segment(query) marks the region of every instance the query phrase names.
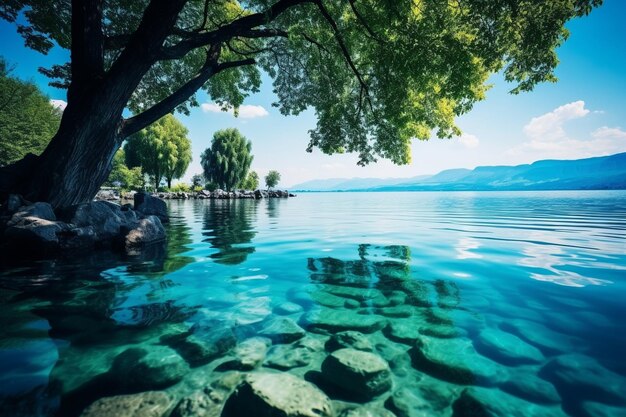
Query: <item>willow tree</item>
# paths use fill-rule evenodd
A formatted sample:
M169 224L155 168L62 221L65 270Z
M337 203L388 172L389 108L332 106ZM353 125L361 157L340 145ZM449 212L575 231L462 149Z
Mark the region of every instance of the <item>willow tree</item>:
M46 200L58 207L89 200L108 175L113 157L124 138L143 129L166 114L198 104L194 94L200 89L206 90L214 102L237 108L248 93L258 90L261 71L266 71L272 78L282 114L296 114L313 107L319 121L310 134L309 150L316 147L327 153L345 151L358 153L362 165L383 157L400 164L408 162L411 139L428 139L433 131L442 138L460 134L453 118L470 110L475 102L484 98L487 78L491 73L503 71L505 78L516 83L513 93L530 89L539 82L553 81L557 58L554 50L567 38L566 21L589 13L602 0L248 0L244 1L174 0L3 0L0 6L0 17L16 23L28 46L45 53L55 44L70 50L71 61L42 71L56 78L55 85L67 87L67 105L59 128L41 157L28 157L1 173L0 190L24 193L31 200ZM133 115L124 117L126 107Z
M217 131L214 135L212 141L211 146L204 151L201 156L201 164L203 168L205 178L218 187L225 189L229 191L246 180L253 157L251 153L251 142L244 137L237 129L232 128Z

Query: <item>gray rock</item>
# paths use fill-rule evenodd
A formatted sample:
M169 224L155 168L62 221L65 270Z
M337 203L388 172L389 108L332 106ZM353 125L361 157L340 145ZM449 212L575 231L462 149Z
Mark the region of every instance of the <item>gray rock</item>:
M277 318L273 318L266 323L258 333L260 336L268 338L275 343L291 343L301 338L305 335L305 331L297 323L291 319L286 317L281 317Z
M392 341L413 345L420 337L419 327L423 324L415 320L392 320L384 331L385 335Z
M409 351L415 368L442 380L458 384L491 386L503 381L507 376L505 368L493 361L478 354L470 340L464 338L446 339L428 338L424 337L420 343Z
M358 399L371 399L389 390L392 385L391 374L388 363L378 355L353 349L341 349L332 353L326 358L322 364L322 376L328 383L333 385L345 392Z
M145 215L154 215L158 217L163 222L167 223L169 220L166 203L162 200L158 198L152 196L146 193L139 192L134 195L134 209L140 212Z
M19 207L19 210L17 210L7 224L9 226L17 225L21 224L23 218L33 217L44 220L53 221L57 220L56 216L50 204L45 202L38 202L25 206Z
M142 348L130 348L119 354L114 360L110 371L114 376L120 385L137 390L143 390L162 389L172 385L180 381L189 370L187 363L173 350L169 348L161 346L151 346L149 350Z
M333 351L344 348L350 348L363 351L373 351L373 346L364 334L354 331L344 331L332 335L326 344L326 348L330 351Z
M158 216L150 215L138 221L138 225L126 235L125 242L127 248L133 248L144 245L157 242L162 241L166 238L165 230Z
M130 230L137 226L137 222L129 221L127 215L122 212L120 207L112 203L105 201L96 201L74 206L67 210L64 216L69 219L68 222L78 228L88 227L92 227L99 241L104 241L116 239L121 237Z
M89 406L82 412L81 417L161 417L165 415L172 401L168 394L161 392L149 391L136 394L101 398Z
M397 318L407 318L412 316L415 314L415 310L412 306L406 305L399 305L397 306L385 307L377 309L376 312L381 315L388 317Z
M324 346L326 339L322 336L318 336L308 335L296 342L294 346L299 347L305 348L312 352L319 352L324 350Z
M386 323L386 319L380 316L374 315L362 315L350 310L318 309L310 311L302 316L300 323L302 326L313 331L326 331L334 333L346 330L352 330L359 331L363 333L372 333L383 328Z
M197 391L181 399L172 412L170 417L219 417L223 404L213 399L203 391Z
M284 302L275 307L274 306L273 312L278 315L287 315L296 314L302 312L303 310L302 306L299 305L291 302Z
M605 368L593 358L580 354L569 354L556 357L542 368L540 375L553 382L557 388L574 395L577 399L612 403L626 404L626 378Z
M544 356L537 348L525 342L518 337L510 333L496 329L489 328L482 331L475 340L475 344L478 351L491 358L506 365L517 365L527 363L539 363L544 361Z
M20 217L19 222L7 227L4 233L6 239L14 246L28 248L33 251L46 250L53 250L59 247L59 234L68 230L68 225L62 222L52 221L28 216L30 217Z
M19 208L25 204L23 199L20 195L14 194L10 194L7 199L4 209L5 210L7 214L12 214L16 212Z
M534 404L505 393L497 389L492 389L474 387L465 389L457 400L453 403L454 417L474 417L478 416L499 417L567 417L559 405L549 406Z
M249 375L230 397L226 403L221 417L261 416L266 417L333 417L334 413L330 399L325 394L312 384L288 373L257 373Z
M312 351L304 347L297 347L286 345L275 345L277 346L272 346L268 352L265 364L266 366L282 370L286 370L309 365L312 359Z

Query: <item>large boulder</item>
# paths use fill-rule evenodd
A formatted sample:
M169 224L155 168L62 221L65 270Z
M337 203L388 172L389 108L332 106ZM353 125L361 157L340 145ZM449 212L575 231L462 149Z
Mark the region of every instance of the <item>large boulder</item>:
M169 220L169 216L167 211L167 207L165 202L159 198L153 197L146 193L137 192L134 196L134 209L144 215L154 215L158 217L163 222L167 223Z
M56 221L57 219L51 205L45 202L37 202L32 204L25 206L20 207L13 215L7 224L7 226L19 225L23 222L25 218L36 218L51 221Z
M18 221L13 222L15 214L11 221L12 224L5 229L4 234L5 240L10 243L11 249L24 248L34 252L51 251L58 249L60 240L58 236L69 228L65 223L43 219L36 217L20 217Z
M365 333L372 333L385 327L387 320L381 316L373 315L366 315L358 314L350 310L322 309L319 309L310 311L302 316L300 323L303 327L312 331L334 333L347 330L353 330Z
M353 331L344 331L332 335L326 344L326 348L330 351L338 350L344 348L350 348L362 351L373 351L373 346L367 338L366 336L359 332Z
M291 343L302 338L305 334L305 331L296 322L289 318L285 317L277 317L279 318L274 318L268 321L259 332L260 336L268 338L275 343Z
M149 391L136 394L101 398L85 409L80 417L161 417L165 415L171 404L172 400L167 394L162 392Z
M255 373L248 376L228 399L221 416L226 417L256 416L271 417L333 417L334 413L330 399L325 394L312 384L288 373Z
M559 405L548 406L531 403L505 393L497 389L491 389L475 387L471 387L464 390L457 400L453 403L454 417L534 417L565 417L567 416Z
M105 201L95 201L89 203L79 204L63 211L62 216L65 220L75 228L92 227L97 239L98 243L105 243L109 241L120 240L132 229L138 225L135 213L131 211L122 211L120 205Z
M296 347L288 345L275 345L277 346L272 346L267 355L267 358L265 362L265 366L282 370L286 370L298 367L301 367L309 365L312 359L312 355L311 350L305 347Z
M388 363L378 355L368 352L361 351L353 349L341 349L332 353L326 358L322 364L322 375L327 382L333 385L357 399L364 399L368 400L388 391L392 386L391 373Z
M138 221L137 227L133 229L126 235L125 244L127 248L135 248L147 244L163 241L166 237L165 230L159 218L153 215L150 215Z
M180 381L189 371L189 367L177 352L169 348L162 346L151 346L149 350L142 348L130 348L121 353L115 358L112 366L109 372L120 385L137 390L145 390L162 389L172 385Z

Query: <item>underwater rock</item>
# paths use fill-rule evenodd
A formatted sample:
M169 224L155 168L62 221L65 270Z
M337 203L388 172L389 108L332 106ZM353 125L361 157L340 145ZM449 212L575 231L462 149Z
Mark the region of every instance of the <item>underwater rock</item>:
M362 406L344 409L339 415L339 417L396 417L393 413L383 408L370 405L365 405L367 406Z
M301 347L307 349L312 352L318 352L324 350L325 346L325 342L327 341L327 338L323 336L316 336L308 335L296 342L294 346L297 347Z
M331 401L325 394L312 384L288 373L255 373L249 375L237 388L227 401L221 417L261 416L266 417L334 417Z
M414 390L406 388L401 388L394 392L385 403L386 407L393 411L396 416L401 417L437 417L441 414L432 409L432 408L428 402Z
M543 406L528 402L511 395L505 393L497 389L490 389L484 388L472 387L464 390L458 399L453 405L453 417L474 417L478 416L493 417L566 417L566 415L559 406Z
M291 319L286 317L280 317L269 320L258 333L260 336L268 338L275 343L291 343L301 338L305 335L305 331L297 323Z
M327 331L333 333L348 330L352 330L359 331L363 333L372 333L383 328L387 320L380 316L374 315L366 315L358 314L350 310L317 309L309 312L302 316L300 323L302 326L313 331Z
M336 296L355 300L363 304L368 304L373 305L372 303L376 302L376 307L380 307L388 305L388 300L382 293L380 290L373 288L365 288L349 286L325 284L320 286L320 290Z
M501 363L508 365L517 365L527 363L539 363L544 361L544 356L537 348L525 342L518 337L510 333L496 329L490 328L482 331L475 340L475 344L478 351L487 356Z
M324 291L310 291L310 298L317 304L321 306L333 308L344 308L342 307L353 308L346 305L346 301L348 301L348 299L338 296L332 294ZM356 303L356 306L359 307L360 303L354 300L349 299L352 303Z
M405 293L401 291L392 291L387 297L390 306L393 306L402 305L406 303L407 297L406 293Z
M299 313L303 311L303 307L298 304L291 302L285 302L276 306L273 310L274 314L281 315L288 315L295 314Z
M447 338L464 337L468 334L466 330L452 325L443 325L429 324L422 326L419 330L420 334L433 337L442 338Z
M527 320L519 319L504 321L500 326L503 330L508 331L517 335L527 342L536 346L545 353L550 354L568 352L574 350L578 344L576 343L574 338L552 330L538 323Z
M217 329L195 325L192 328L193 334L173 345L173 347L193 366L197 366L205 364L222 355L231 349L236 345L237 339L230 328L219 328Z
M590 417L623 417L625 411L624 407L617 407L595 402L585 402L582 404L582 408L586 413Z
M510 376L509 380L504 383L500 386L502 390L518 397L532 402L544 404L556 404L561 402L561 399L553 384L535 375L534 371L525 372L513 371Z
M506 372L503 367L477 353L470 339L449 339L423 338L421 343L414 347L409 351L415 368L442 380L458 384L491 386L500 382L506 377Z
M341 349L332 353L326 358L322 364L322 375L326 382L335 386L345 392L358 399L371 399L389 390L392 386L391 373L388 363L378 355L353 349Z
M239 383L241 383L243 376L241 373L234 371L224 373L217 379L213 381L203 389L196 391L182 399L175 407L170 417L217 417L220 415L225 402Z
M265 362L266 366L283 370L286 370L298 367L306 366L312 361L312 355L310 350L304 347L296 347L288 345L277 345L272 347L268 352Z
M593 400L616 404L626 404L626 378L607 369L591 357L580 354L569 354L556 357L542 368L540 375L553 382L559 391L563 390L579 400Z
M89 406L82 412L81 417L161 417L165 415L169 408L172 401L168 395L162 392L149 391L136 394L101 398Z
M331 352L343 348L351 348L363 351L373 351L373 346L364 334L354 331L344 331L332 335L326 344L326 349Z
M252 337L254 338L247 339L237 345L234 349L234 353L236 358L232 361L233 369L250 370L255 368L262 363L265 359L268 348L271 344L271 340L261 337Z
M172 385L180 381L189 370L188 364L179 356L177 352L167 347L161 346L150 346L150 349L138 348L130 348L119 354L114 360L110 371L121 385L136 390L145 390L162 389Z
M392 320L384 330L385 336L389 339L396 342L412 345L420 338L419 326L423 324L416 320Z
M379 308L375 311L380 315L393 318L407 318L412 316L415 314L415 310L412 306L406 305L399 305L395 306Z

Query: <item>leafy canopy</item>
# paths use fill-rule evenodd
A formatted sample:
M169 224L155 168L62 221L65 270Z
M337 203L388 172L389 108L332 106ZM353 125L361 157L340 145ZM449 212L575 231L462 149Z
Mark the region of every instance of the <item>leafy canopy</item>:
M162 177L166 180L170 188L172 180L183 176L192 158L191 151L191 141L187 138L188 130L173 115L169 114L152 125L129 138L124 148L126 155L126 162L129 167L141 167L143 172L153 177L157 189Z
M127 168L125 153L123 149L119 149L116 153L113 159L111 172L105 184L108 186L118 186L127 190L134 190L138 191L143 189L144 185L144 179L141 167Z
M0 166L4 166L23 158L26 154L31 153L38 155L43 151L58 128L61 117L61 112L50 104L49 99L32 83L23 81L11 75L10 69L6 61L0 57Z
M265 182L269 190L270 189L274 187L279 183L280 179L280 174L278 171L272 170L266 175L265 180Z
M246 190L255 190L258 188L259 184L259 177L256 171L250 171L243 182L242 181L241 188L242 188Z
M206 149L201 156L201 163L206 179L219 187L227 190L231 190L242 182L246 177L252 161L253 157L251 153L251 142L246 139L237 129L232 128L217 131L213 137L211 147Z
M317 126L310 131L309 151L316 147L326 153L357 152L363 165L383 156L399 164L409 162L409 146L413 138L428 139L433 131L441 139L460 134L454 118L469 111L476 102L484 98L489 75L502 70L507 81L517 83L512 92L529 91L539 82L555 81L554 70L558 62L555 50L569 36L564 23L573 18L587 14L603 0L258 0L237 1L179 0L95 1L102 8L104 70L108 71L134 45L132 36L158 32L145 11L168 4L177 18L157 50L149 51L151 59L140 82L127 105L137 116L155 105L160 115L175 108L184 112L198 103L194 95L182 87L195 77L207 77L201 86L217 103L238 107L248 94L258 90L261 70L272 76L278 100L276 105L283 114L297 114L312 107L318 118ZM70 0L4 0L0 8L0 16L14 22L22 10L29 24L18 26L28 46L46 52L55 42L63 48L71 48ZM63 84L70 78L70 65L43 70Z

